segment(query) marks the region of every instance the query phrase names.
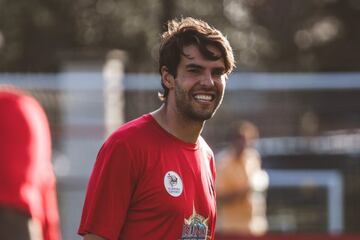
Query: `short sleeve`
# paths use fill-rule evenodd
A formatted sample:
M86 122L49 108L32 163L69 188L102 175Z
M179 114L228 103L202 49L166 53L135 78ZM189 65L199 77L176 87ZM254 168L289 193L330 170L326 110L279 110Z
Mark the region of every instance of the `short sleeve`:
M136 181L134 176L133 157L129 148L126 143L113 141L107 141L100 150L89 182L80 225L78 233L82 235L90 233L112 240L118 239L126 219L127 212Z

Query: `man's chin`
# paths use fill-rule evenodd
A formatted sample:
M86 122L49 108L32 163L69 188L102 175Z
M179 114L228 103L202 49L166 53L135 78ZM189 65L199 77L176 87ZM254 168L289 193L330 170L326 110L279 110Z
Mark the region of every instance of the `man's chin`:
M198 113L194 113L193 112L192 117L194 120L203 121L210 120L208 119L212 118L215 112L196 112Z

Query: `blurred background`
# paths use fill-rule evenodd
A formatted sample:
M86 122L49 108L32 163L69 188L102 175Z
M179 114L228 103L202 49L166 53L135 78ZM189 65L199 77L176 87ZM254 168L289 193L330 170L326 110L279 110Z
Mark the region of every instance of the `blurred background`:
M174 17L189 16L203 19L226 34L234 49L237 67L229 79L227 92L222 106L213 119L209 120L202 134L216 153L228 144L226 134L230 122L246 119L255 123L261 134L255 145L261 156L263 167L269 175L269 186L266 195L268 234L292 235L309 233L321 236L332 235L344 236L360 234L360 105L360 32L357 27L360 20L360 1L354 0L176 0L61 0L0 0L0 84L9 83L30 92L40 101L48 116L52 132L54 169L56 174L62 233L64 239L80 239L76 234L82 208L87 181L98 151L107 134L122 123L137 117L158 107L157 91L161 88L156 64L159 34L164 30L164 22Z

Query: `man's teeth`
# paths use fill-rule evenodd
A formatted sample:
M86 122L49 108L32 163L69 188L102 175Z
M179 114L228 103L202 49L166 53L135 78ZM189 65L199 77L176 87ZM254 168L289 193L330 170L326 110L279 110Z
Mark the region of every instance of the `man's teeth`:
M194 98L198 100L212 101L210 100L212 100L212 96L208 95L195 95L195 97Z

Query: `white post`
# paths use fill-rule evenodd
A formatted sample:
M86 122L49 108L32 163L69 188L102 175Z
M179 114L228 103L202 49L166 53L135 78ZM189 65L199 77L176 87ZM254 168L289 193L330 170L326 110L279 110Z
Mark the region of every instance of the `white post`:
M104 97L105 133L106 137L121 125L124 121L124 88L123 84L124 70L124 53L120 50L113 50L108 53L105 64L103 69L104 85Z

